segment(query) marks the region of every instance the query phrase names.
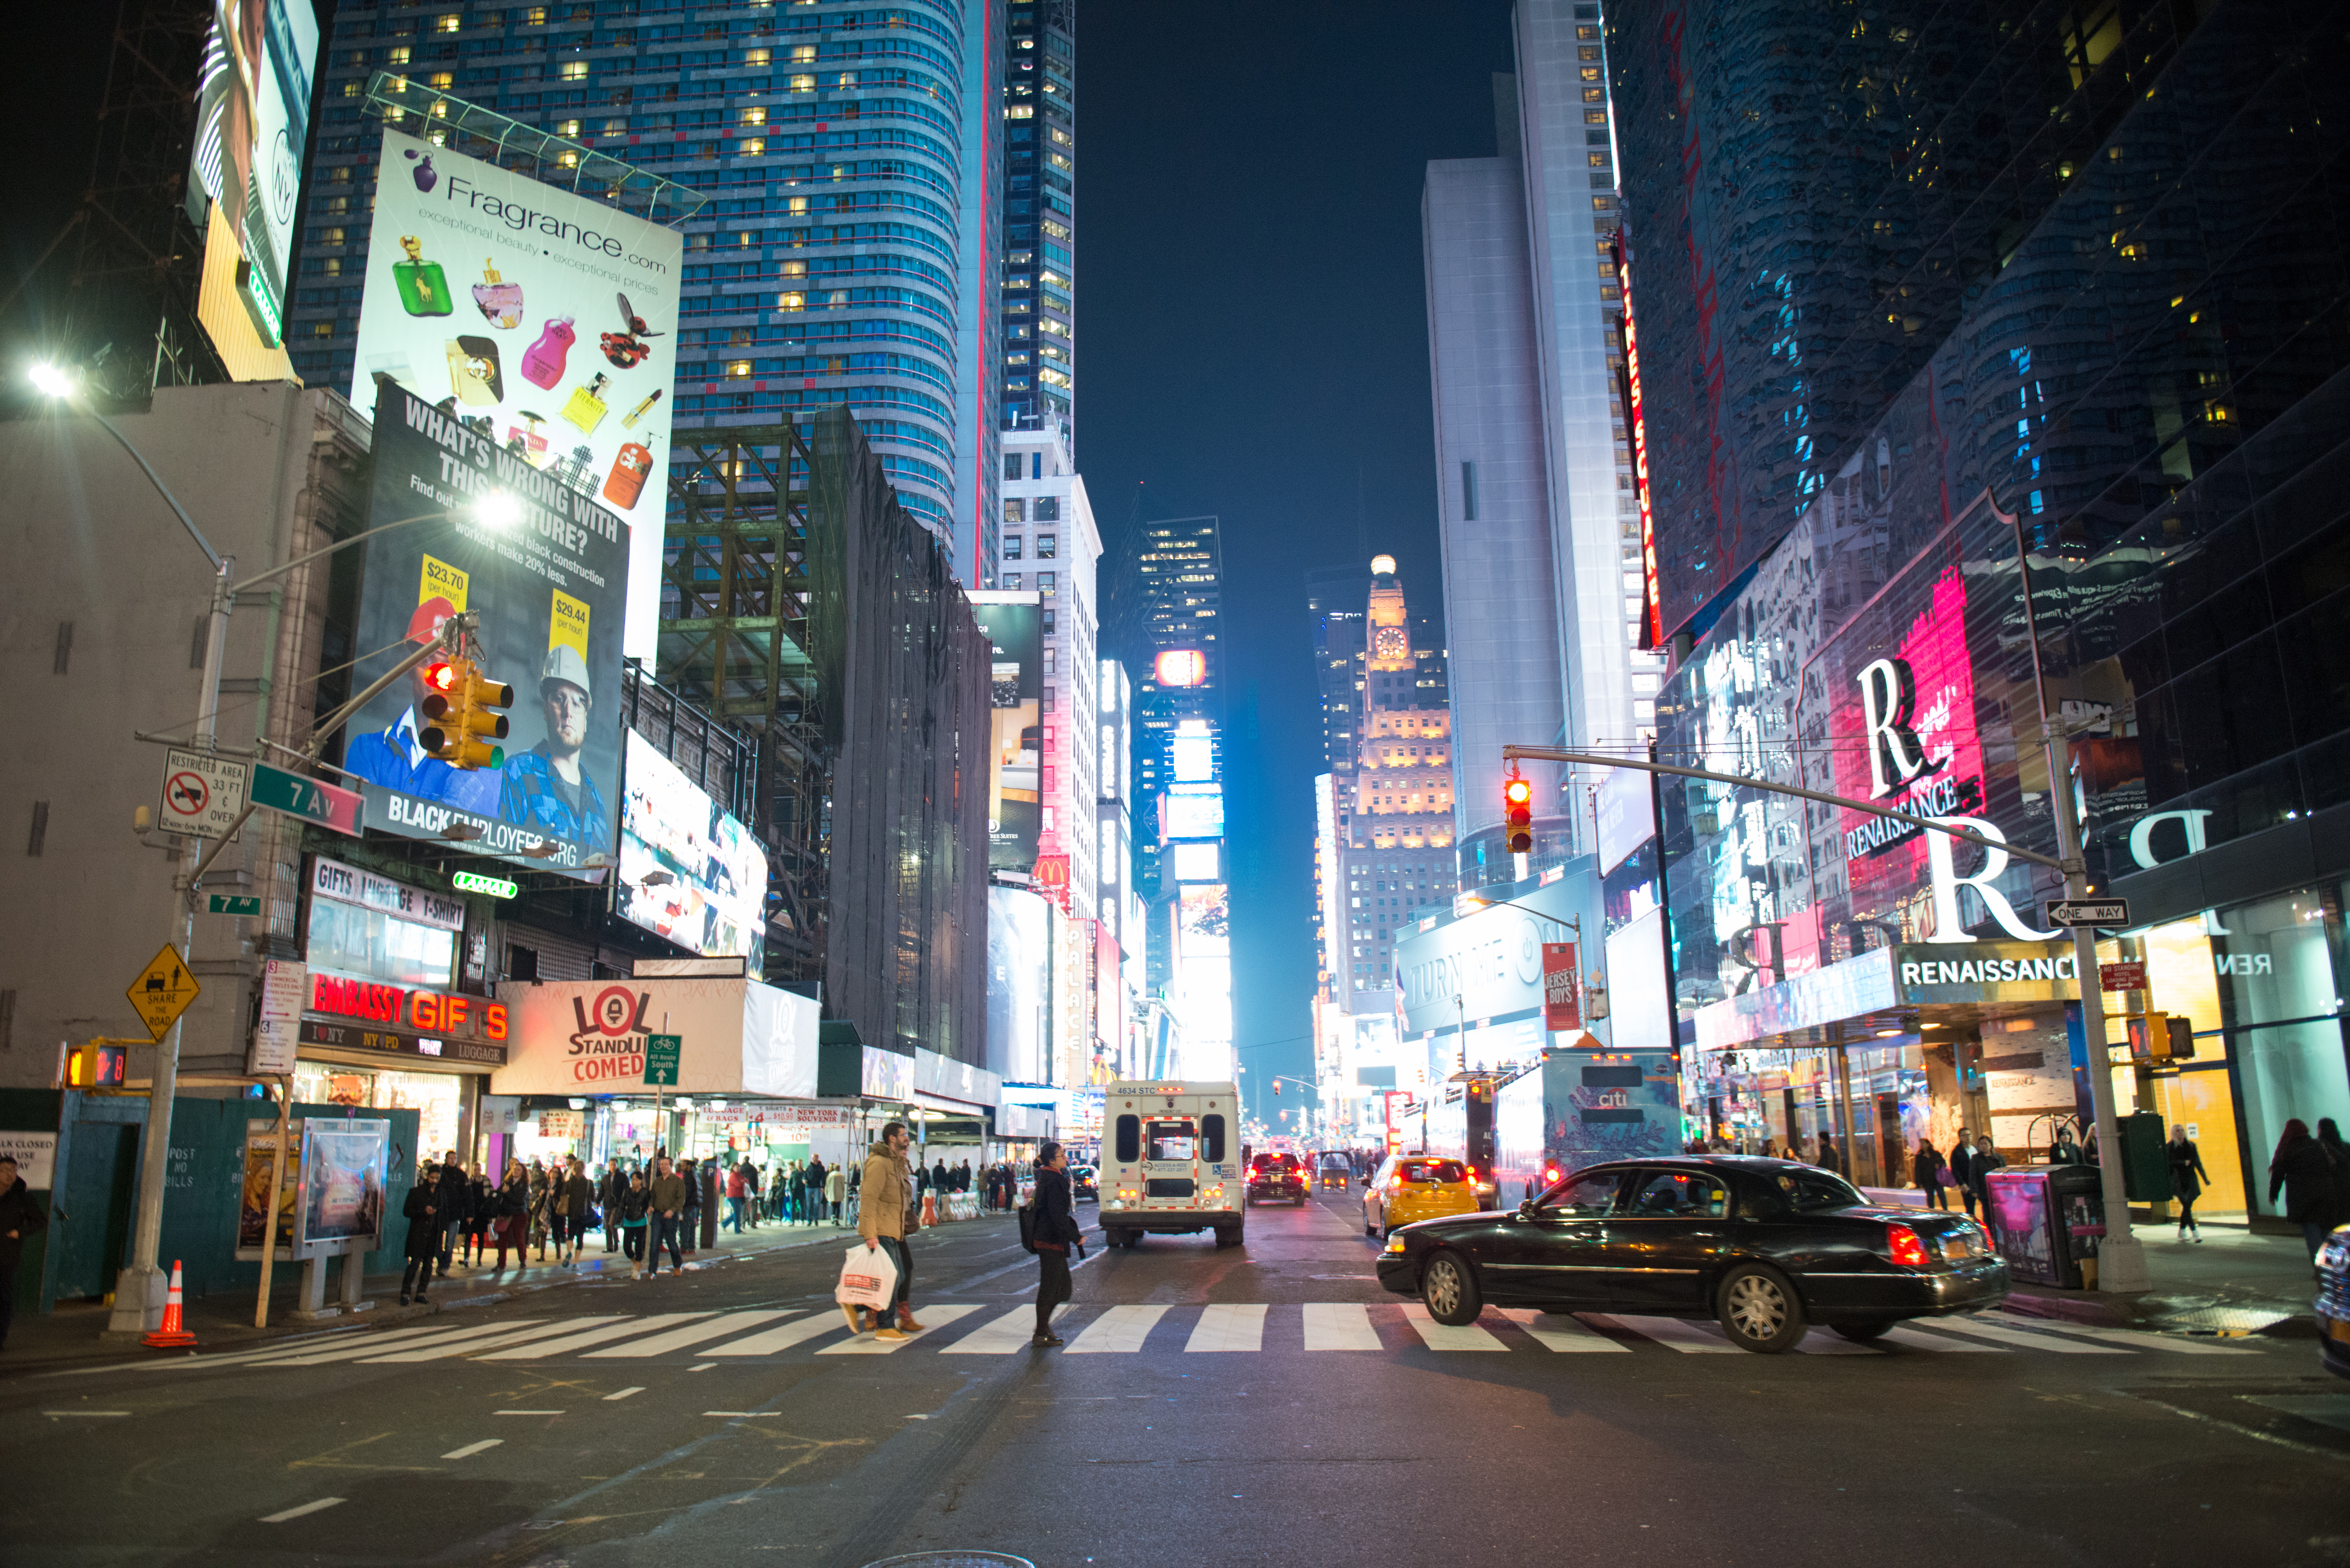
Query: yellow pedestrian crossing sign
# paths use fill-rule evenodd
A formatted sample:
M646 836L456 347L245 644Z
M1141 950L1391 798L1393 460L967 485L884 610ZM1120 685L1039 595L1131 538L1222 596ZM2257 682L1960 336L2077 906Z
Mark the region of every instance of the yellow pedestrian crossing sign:
M134 981L126 994L155 1040L161 1040L182 1012L196 1000L201 988L174 946L165 945Z

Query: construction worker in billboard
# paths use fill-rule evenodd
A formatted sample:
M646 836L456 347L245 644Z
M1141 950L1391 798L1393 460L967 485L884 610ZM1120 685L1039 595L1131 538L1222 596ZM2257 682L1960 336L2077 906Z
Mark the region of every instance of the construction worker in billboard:
M462 770L425 752L419 739L418 706L432 691L426 674L433 661L428 660L411 672L411 702L397 722L385 731L359 735L348 742L343 765L346 773L421 800L442 803L485 817L498 815L501 801L501 774L492 770ZM435 597L418 605L408 628L406 640L421 646L439 638L442 624L457 612L448 599Z
M605 799L583 766L581 753L587 739L591 692L587 665L579 651L567 643L550 648L544 662L540 687L546 738L528 751L510 757L504 770L500 812L504 821L546 836L577 844L592 853L607 848L610 824Z

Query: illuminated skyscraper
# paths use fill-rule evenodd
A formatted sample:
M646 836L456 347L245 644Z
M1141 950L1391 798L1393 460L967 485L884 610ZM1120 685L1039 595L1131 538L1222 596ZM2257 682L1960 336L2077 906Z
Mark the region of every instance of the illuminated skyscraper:
M1002 408L1011 428L1060 427L1065 441L1073 444L1076 346L1074 342L1076 116L1075 86L1075 0L1019 0L1005 10L1009 31L1005 79Z

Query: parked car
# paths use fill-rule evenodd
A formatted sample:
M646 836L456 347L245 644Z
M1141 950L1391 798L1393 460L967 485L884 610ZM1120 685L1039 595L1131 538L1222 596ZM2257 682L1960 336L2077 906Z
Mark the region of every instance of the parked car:
M1877 1338L1903 1319L1981 1310L2005 1300L2009 1271L1975 1222L1957 1213L1874 1206L1840 1177L1815 1168L1777 1159L1717 1155L1613 1162L1575 1172L1511 1211L1465 1214L1416 1223L1393 1234L1376 1268L1388 1291L1420 1297L1436 1321L1455 1326L1474 1321L1485 1303L1718 1320L1732 1343L1761 1354L1786 1351L1815 1323L1858 1342Z
M2320 1333L2322 1366L2338 1376L2350 1379L2350 1225L2336 1228L2321 1248L2316 1260L2320 1285L2314 1304Z
M1474 1213L1481 1201L1469 1168L1461 1160L1420 1155L1396 1155L1385 1160L1364 1188L1363 1205L1366 1233L1385 1237L1406 1225L1443 1216Z

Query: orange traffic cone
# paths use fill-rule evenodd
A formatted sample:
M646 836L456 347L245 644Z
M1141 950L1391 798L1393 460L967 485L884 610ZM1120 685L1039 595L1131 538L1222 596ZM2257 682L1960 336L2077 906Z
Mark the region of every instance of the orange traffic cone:
M199 1343L194 1335L185 1331L183 1324L182 1262L176 1259L171 1277L164 1314L160 1330L142 1336L141 1344L153 1348L185 1348L194 1346Z

